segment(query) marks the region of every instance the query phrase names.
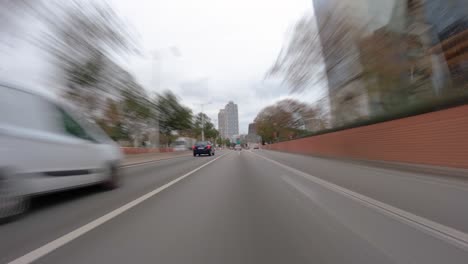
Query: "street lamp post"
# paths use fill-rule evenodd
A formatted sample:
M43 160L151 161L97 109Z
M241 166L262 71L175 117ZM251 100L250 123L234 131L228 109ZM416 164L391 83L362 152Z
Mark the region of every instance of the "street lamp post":
M152 66L151 81L152 85L155 85L155 68L156 62L159 62L158 72L157 73L158 77L157 88L160 88L162 81L161 82L162 76L162 53L166 50L168 50L172 56L176 57L180 57L182 55L181 54L177 47L174 46L163 49L155 50L149 53L151 53ZM154 126L153 133L154 133L153 137L151 137L153 142L152 143L153 147L159 147L159 113L157 113L157 115L154 121L153 126Z
M201 131L202 141L204 141L204 117L203 108L203 104L201 104L202 121L202 129Z
M214 140L214 145L217 146L217 142L218 136L217 134ZM218 119L213 119L214 124L215 128L218 121ZM219 128L218 126L218 130L219 132Z
M211 102L208 102L199 104L201 107L201 120L202 118L201 131L202 141L206 140L205 139L204 132L204 122L205 124L204 115L204 106L207 105L211 104Z

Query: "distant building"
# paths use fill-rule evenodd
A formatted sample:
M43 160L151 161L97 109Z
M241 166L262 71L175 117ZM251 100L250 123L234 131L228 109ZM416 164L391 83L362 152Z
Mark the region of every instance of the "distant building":
M257 135L255 123L250 123L248 127L248 135L246 135L245 139L247 142L248 143L260 143L261 139L262 138L258 135Z
M225 106L225 110L226 128L225 126L226 132L226 137L229 138L234 135L238 135L239 133L239 127L238 110L238 106L231 101Z
M218 114L218 126L221 137L225 139L232 139L232 137L239 134L238 108L237 105L230 101L225 107L224 109L220 109L219 113Z
M226 135L226 123L225 110L223 109L221 109L218 114L218 127L219 133L222 138L227 138Z
M256 134L256 130L255 123L250 123L248 127L248 134Z
M431 26L431 46L433 47L430 51L434 55L442 55L442 61L445 61L449 72L452 88L459 89L466 89L468 82L468 63L466 47L468 43L468 6L466 0L426 0L425 11L425 18Z

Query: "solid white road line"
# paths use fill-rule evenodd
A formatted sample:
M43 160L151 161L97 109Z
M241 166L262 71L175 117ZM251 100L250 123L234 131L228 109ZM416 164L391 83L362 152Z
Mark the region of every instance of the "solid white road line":
M95 220L76 229L71 232L56 239L24 255L8 263L10 264L24 264L31 263L60 247L68 243L90 231L99 226L123 213L148 199L171 186L217 160L229 153L226 153L208 162L185 174L136 199L118 208Z
M271 162L300 176L324 187L330 190L341 194L381 212L402 222L404 222L429 234L468 251L468 234L453 228L441 224L400 209L360 194L306 173L266 157L252 152L252 154Z
M129 164L120 166L120 168L124 168L122 169L136 167L146 165L155 163L169 160L181 158L187 157L191 157L193 155L184 155L182 156L178 156L161 159L157 160L153 160L142 162L135 163L133 164Z

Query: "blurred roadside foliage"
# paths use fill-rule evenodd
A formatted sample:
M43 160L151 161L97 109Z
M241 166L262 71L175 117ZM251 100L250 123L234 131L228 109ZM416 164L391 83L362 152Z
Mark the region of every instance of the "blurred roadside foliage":
M107 98L131 96L135 93L140 93L143 89L137 84L132 75L117 64L114 59L120 55L134 53L137 49L132 35L111 7L102 1L75 1L52 1L37 11L47 28L38 41L40 46L49 53L52 63L56 65L57 73L55 77L64 89L64 96L80 107L85 113L94 118L100 114L102 106Z
M181 135L186 134L193 134L195 130L192 120L193 118L192 111L180 103L176 95L169 91L156 95L151 99L142 89L139 93L131 90L125 90L122 99L118 101L108 99L106 109L102 118L98 118L98 122L109 135L116 141L132 141L131 145L138 147L145 141L152 141L155 133L160 133L160 142L151 142L155 144L160 143L164 145L169 145L177 137L172 133L176 131Z
M119 65L118 61L126 56L139 54L139 47L135 35L106 1L80 0L63 1L59 0L2 0L0 7L0 45L12 45L18 38L40 48L53 67L52 81L59 89L59 93L89 119L99 124L111 138L125 145L141 146L150 141L153 146L158 145L158 137L162 143L169 145L174 137L173 132L178 131L190 134L198 134L199 127L194 127L192 111L181 104L179 98L169 91L151 96L135 79L133 75ZM23 20L29 21L27 25L22 24ZM30 34L37 30L39 34Z
M83 111L86 116L93 117L98 113L97 109L105 104L106 99L121 96L121 91L140 88L133 77L116 62L121 56L138 53L138 47L135 35L105 0L71 0L67 1L55 0L2 0L0 7L0 43L14 48L26 43L44 52L52 68L48 70L52 86L61 88L60 93Z

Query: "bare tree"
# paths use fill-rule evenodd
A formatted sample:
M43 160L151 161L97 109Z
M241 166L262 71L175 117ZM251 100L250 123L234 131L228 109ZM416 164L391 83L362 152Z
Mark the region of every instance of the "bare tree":
M290 139L295 137L308 131L318 131L325 128L326 124L319 110L307 104L291 99L286 99L278 102L261 110L254 121L256 126L257 132L264 140L269 141L280 139Z

